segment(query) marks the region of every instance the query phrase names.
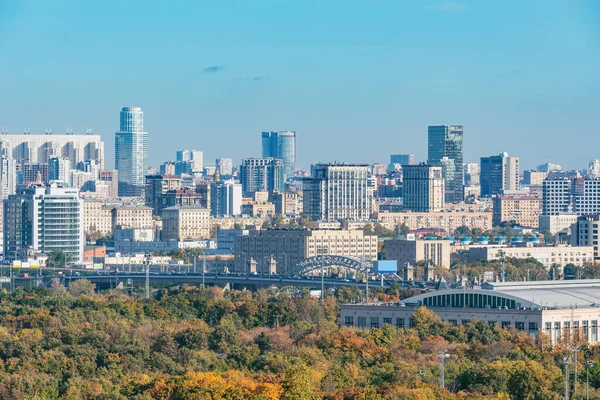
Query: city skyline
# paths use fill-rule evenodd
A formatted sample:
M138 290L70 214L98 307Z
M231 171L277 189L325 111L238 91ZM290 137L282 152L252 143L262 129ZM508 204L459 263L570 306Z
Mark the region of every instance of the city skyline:
M207 159L230 157L237 163L243 158L261 155L255 136L266 130L294 130L299 134L297 167L307 170L311 164L338 160L366 163L387 161L381 143L392 153L414 153L417 160L426 160L426 126L459 123L466 127L465 161L477 161L481 156L503 152L520 156L525 170L547 161L560 163L567 168L583 168L578 161L597 158L593 149L600 145L593 114L600 104L599 77L593 72L600 59L599 6L597 2L564 3L506 2L496 4L467 1L433 1L420 4L359 1L349 3L333 0L325 4L310 2L280 6L270 0L251 4L213 4L182 2L175 7L143 7L141 2L118 3L120 14L110 12L117 3L85 4L70 2L32 6L23 1L3 1L0 46L5 60L23 60L36 53L45 63L4 63L0 83L6 95L0 101L0 125L17 134L26 128L42 133L47 125L58 133L68 128L84 133L88 127L101 134L106 143L117 129L114 110L127 105L143 107L147 115L146 128L149 133L149 164L156 166L164 161L162 151L172 153L182 146L203 150ZM255 27L283 19L295 28L274 36ZM153 48L142 68L137 53L130 51L130 41L121 37L135 38L140 48ZM119 24L122 30L99 33L89 28L90 14L99 25ZM107 168L112 167L114 149L107 146ZM553 142L566 134L571 140L558 148ZM536 155L521 154L520 147L537 149ZM139 17L122 25L122 17L135 13ZM173 34L186 40L170 40ZM577 141L586 141L586 147L578 146Z

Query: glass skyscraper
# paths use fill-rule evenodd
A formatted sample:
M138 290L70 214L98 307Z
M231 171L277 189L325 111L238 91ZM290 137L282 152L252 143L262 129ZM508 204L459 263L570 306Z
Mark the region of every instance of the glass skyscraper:
M294 176L296 167L296 135L295 131L281 131L277 132L262 132L262 158L275 158L282 159L284 164L284 172L286 176L286 179Z
M142 196L145 183L145 179L147 164L148 145L147 138L148 134L143 130L143 113L140 107L124 107L120 113L120 130L115 135L115 166L118 171L119 187L119 196Z
M450 176L445 176L445 201L451 203L458 203L464 199L463 190L463 125L441 125L439 126L428 126L428 164L434 164L441 165L443 157L448 159L443 161L446 165L446 171L452 171ZM448 162L454 162L454 168L449 168Z

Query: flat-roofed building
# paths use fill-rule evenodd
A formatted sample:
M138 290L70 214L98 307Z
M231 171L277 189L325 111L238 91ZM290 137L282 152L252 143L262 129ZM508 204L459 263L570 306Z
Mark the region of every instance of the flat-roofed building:
M522 226L534 228L538 228L539 224L539 217L542 211L542 198L535 196L513 195L498 195L493 198L493 224L498 225L503 222L512 223Z
M127 229L142 229L153 228L152 208L140 205L122 205L124 206L119 206L112 209L112 226L113 232L116 228Z
M86 235L91 235L96 234L102 236L109 236L112 232L112 207L108 206L105 201L98 199L84 199L84 231Z
M400 267L406 263L414 266L418 262L426 262L431 265L435 266L439 266L446 269L450 269L450 263L451 245L450 241L429 237L424 240L416 239L414 235L407 235L397 240L385 240L385 258L388 260L396 260Z
M593 344L598 342L598 322L600 318L600 280L572 280L568 281L496 282L483 284L482 289L451 289L434 291L405 299L397 303L355 304L342 304L340 314L340 326L366 328L381 328L385 323L400 328L414 328L413 314L418 307L425 306L437 314L443 321L456 325L464 325L476 319L503 328L511 327L537 337L542 332L551 339L553 344L562 343L568 344L581 341Z
M174 206L162 209L162 236L163 240L174 240L181 241L189 239L206 239L210 237L211 229L210 214L210 210L206 208L194 207L181 207Z
M550 246L536 246L512 247L489 245L491 246L474 246L468 249L467 255L470 260L477 260L492 261L501 259L502 255L506 258L516 258L520 259L533 258L548 268L555 264L563 266L567 264L573 264L576 266L581 266L586 263L590 263L594 261L594 246L570 246L566 245Z
M466 226L470 229L479 229L486 231L492 229L492 212L470 212L466 211L462 212L380 212L375 215L376 220L397 226L401 226L405 225L408 229L413 230L421 229L425 228L437 230L442 230L452 234L456 229L462 226Z
M319 255L334 255L351 257L366 258L370 260L377 260L377 244L378 240L376 235L366 235L360 230L318 230L296 229L275 229L271 230L251 230L248 235L235 237L234 249L236 264L236 272L247 272L247 266L252 260L256 262L256 272L268 275L273 259L276 265L276 273L285 273L287 269L302 260Z

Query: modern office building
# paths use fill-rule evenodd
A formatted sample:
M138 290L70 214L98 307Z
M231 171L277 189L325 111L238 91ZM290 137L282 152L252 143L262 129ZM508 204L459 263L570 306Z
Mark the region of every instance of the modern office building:
M70 181L71 164L69 158L51 158L48 163L48 177L49 181L59 181L68 184Z
M539 217L542 212L542 199L536 196L518 195L498 195L493 197L493 224L498 225L503 222L516 224L525 227L538 228L539 224Z
M414 165L415 163L415 159L413 154L394 154L390 156L390 164L410 165Z
M190 172L188 173L201 173L204 167L203 162L203 152L196 150L178 150L176 153L176 159L178 163L188 163ZM175 172L178 174L178 171Z
M482 197L491 197L500 194L509 194L519 189L519 182L520 178L519 169L519 157L511 157L506 153L502 153L497 156L481 157L480 184Z
M357 164L316 164L311 167L311 178L303 179L303 213L314 220L334 221L339 220L369 220L373 212L373 202L374 188L368 186L368 166Z
M35 186L21 190L18 194L11 195L4 202L4 257L10 260L20 259L23 252L30 248L46 254L56 250L69 254L68 262L77 263L82 261L85 242L83 225L84 213L83 200L79 198L78 189L62 187L56 183L46 187L42 186Z
M236 236L234 248L236 272L253 272L248 270L255 264L256 272L262 274L270 274L272 265L276 265L276 273L283 274L295 264L307 258L319 255L334 255L363 258L370 260L377 260L377 235L365 235L362 230L318 230L296 229L275 229L273 230L250 230L248 235Z
M543 205L542 215L555 215L572 214L579 215L596 214L600 213L600 179L586 178L563 178L559 179L547 179L543 181L542 191Z
M286 180L295 176L296 162L296 131L280 131L278 132L262 132L262 158L274 158L283 160L284 172Z
M589 215L578 217L577 222L571 226L571 245L576 246L592 246L594 253L594 262L600 261L600 251L598 237L600 226L600 214L595 214L593 215Z
M240 180L242 187L244 196L249 197L253 197L254 192L277 192L281 193L284 192L285 183L284 172L284 164L281 159L269 158L251 158L243 160L240 169Z
M480 168L479 164L475 163L466 163L464 169L465 175L464 179L465 181L465 186L471 186L475 185L479 186L480 180Z
M440 290L419 295L402 300L398 303L356 304L341 304L340 321L341 326L365 328L381 328L385 323L400 328L414 328L413 312L420 306L425 306L433 311L444 321L456 325L463 325L476 320L506 328L511 327L537 337L542 331L550 338L553 344L564 343L568 344L578 340L592 344L598 343L598 322L600 318L600 280L572 280L566 281L494 282L483 283L482 289L452 289Z
M92 134L54 134L50 133L44 134L10 134L4 133L0 135L0 153L15 160L17 164L26 163L32 163L47 164L51 158L68 158L73 166L79 162L87 160L97 160L102 166L104 161L104 144L101 140L100 135Z
M210 214L209 209L192 206L175 206L162 209L161 215L162 219L162 240L167 241L169 240L182 241L190 239L206 239L210 238L211 231Z
M444 207L445 191L444 179L442 177L442 167L423 164L417 165L409 165L403 166L403 204L405 209L410 211L421 212L439 211Z
M145 183L145 178L147 166L148 148L148 134L144 131L143 120L143 113L140 107L124 107L120 113L120 129L115 135L115 167L119 172L119 196L142 196Z
M385 240L385 260L396 260L398 266L402 266L407 263L413 266L418 262L424 262L434 266L439 266L446 269L450 269L450 261L451 245L450 241L429 237L425 240L417 239L414 234L408 234L396 240Z
M237 184L233 181L221 181L219 182L214 182L210 184L210 202L211 216L219 217L222 216L236 216L241 215L242 201L242 184Z
M216 161L216 167L217 171L222 179L228 179L232 177L233 173L233 160L230 158L217 158Z
M146 206L151 207L155 216L160 216L162 209L167 207L164 196L168 191L182 188L181 187L181 177L174 175L146 175L145 179L145 189L144 193Z
M0 159L0 199L7 199L9 195L16 193L17 175L16 164L15 160L9 157L3 156Z
M457 203L463 200L463 125L441 125L439 126L428 126L428 165L441 164L443 158L446 157L454 162L454 176L447 179L445 197L445 201L449 203Z

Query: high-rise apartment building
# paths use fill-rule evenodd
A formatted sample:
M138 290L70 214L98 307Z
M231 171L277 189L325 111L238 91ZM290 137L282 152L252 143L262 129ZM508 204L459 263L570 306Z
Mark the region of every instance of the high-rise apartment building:
M58 181L62 182L66 184L70 182L71 164L69 158L51 158L48 163L48 177L49 181Z
M240 179L242 186L244 196L253 197L254 192L277 192L281 193L284 192L285 183L284 172L284 164L281 159L269 158L250 158L243 160L240 169Z
M390 164L410 165L414 165L415 163L415 159L413 154L394 154L390 156Z
M236 216L241 214L242 202L242 184L237 184L233 181L221 181L219 182L214 182L210 184L210 203L211 215L216 217L225 216Z
M20 171L17 166L17 184L20 185L27 186L33 183L40 184L48 182L48 163L23 163L20 167Z
M542 185L544 180L548 177L548 172L544 172L531 170L528 170L523 172L523 184L531 186L540 186Z
M118 171L114 169L104 169L99 171L98 180L107 184L107 197L112 198L118 198Z
M600 229L600 214L595 214L591 215L587 215L578 217L577 222L571 226L571 246L593 246L594 262L600 261L600 250L598 237L598 233Z
M198 150L178 150L176 153L176 169L178 168L177 164L182 163L186 163L190 165L185 169L189 169L189 171L183 171L186 173L198 173L202 172L203 168L203 152ZM178 169L184 169L180 165ZM178 174L177 170L175 174Z
M496 156L484 157L481 158L480 183L482 197L491 197L500 194L509 194L519 189L519 157L511 157L505 152Z
M14 159L4 156L0 157L0 199L7 199L10 194L15 194L16 190L16 183L17 176L16 167L16 163Z
M262 158L275 158L283 160L284 172L287 180L295 175L296 163L296 131L280 131L278 132L262 132Z
M148 134L144 131L143 122L143 113L140 107L124 107L120 113L120 130L115 135L115 167L119 172L118 176L119 182L119 196L142 196L144 187L147 166L148 146Z
M422 212L439 211L444 207L445 191L445 187L444 180L442 176L442 167L423 164L418 165L409 165L403 166L403 182L404 190L403 205L406 210L417 212Z
M92 134L53 134L49 133L45 134L0 134L0 153L14 159L18 164L23 163L32 163L47 164L51 158L68 158L73 166L79 162L87 160L97 160L102 166L104 161L104 144L101 140L100 135Z
M465 175L464 180L465 178L465 186L479 185L480 181L480 169L479 164L475 163L466 163L464 169Z
M437 164L441 164L443 158L446 157L454 162L454 169L453 176L449 176L447 180L445 194L445 201L451 203L457 203L463 200L463 125L441 125L439 126L428 126L428 164L432 165Z
M233 160L230 158L217 158L216 161L216 165L217 171L222 179L226 179L232 176L233 174Z
M73 263L82 262L85 241L83 226L84 211L83 200L79 198L78 189L66 188L56 184L46 187L40 186L23 189L17 194L9 196L9 199L4 201L4 253L6 258L11 260L20 259L22 251L32 248L47 254L55 250L62 251L69 255L68 262Z
M533 228L538 228L539 224L539 217L542 212L542 199L536 196L520 195L498 195L493 197L493 221L494 225L498 225L503 222L510 223L514 223L521 226Z
M373 211L373 202L374 188L368 185L368 166L356 164L316 164L311 167L311 178L303 179L303 213L315 220L333 221L338 220L369 220Z
M547 179L543 181L542 190L542 197L543 201L542 214L547 216L552 215L557 215L572 214L579 215L596 214L600 213L600 179L582 178L575 178L573 179L564 178L560 179Z

